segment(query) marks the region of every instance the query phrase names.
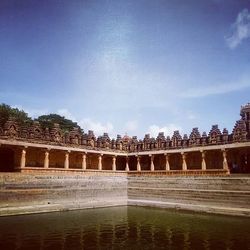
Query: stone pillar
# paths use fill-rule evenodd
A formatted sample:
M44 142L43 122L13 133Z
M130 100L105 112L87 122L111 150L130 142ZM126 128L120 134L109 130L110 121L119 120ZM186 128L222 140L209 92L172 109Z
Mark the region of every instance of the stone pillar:
M102 170L102 155L101 153L98 157L98 170Z
M223 157L223 168L225 171L226 169L228 173L229 171L227 159L227 152L224 148L222 151Z
M151 157L150 161L151 159L150 170L152 171L156 170L154 168L154 155L148 155Z
M141 171L140 158L141 157L137 156L137 171Z
M67 169L69 169L69 153L71 152L67 151L65 154L64 168Z
M126 166L125 171L129 171L129 157L126 157Z
M112 170L115 171L116 171L116 156L113 156L112 159Z
M206 162L205 158L206 152L202 150L201 152L202 156L202 165L201 163L202 167L201 165L202 170L206 170Z
M169 156L168 154L165 154L166 160L165 170L168 171L170 171Z
M24 168L26 165L26 148L23 148L22 150L20 164L20 168Z
M82 169L85 170L86 170L86 164L87 166L86 161L86 153L83 153L82 156Z
M186 153L182 152L184 153L180 153L182 154L182 170L185 171L187 170L186 157Z
M44 166L44 168L49 168L49 151L47 151L49 150L45 151Z

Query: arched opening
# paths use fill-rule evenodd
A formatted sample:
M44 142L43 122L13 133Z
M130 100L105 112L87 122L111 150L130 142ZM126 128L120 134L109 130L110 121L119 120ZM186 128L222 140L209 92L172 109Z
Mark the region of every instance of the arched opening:
M0 147L0 172L13 172L15 167L15 155L13 150L9 148Z

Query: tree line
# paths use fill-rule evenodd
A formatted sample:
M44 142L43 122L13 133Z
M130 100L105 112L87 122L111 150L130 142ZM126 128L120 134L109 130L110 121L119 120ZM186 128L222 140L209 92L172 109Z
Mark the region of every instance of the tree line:
M42 128L52 128L54 124L54 123L58 123L63 131L63 132L67 132L71 130L75 127L77 127L82 131L83 131L79 125L71 120L57 114L53 113L46 115L42 115L37 118L33 119L30 117L28 115L24 110L21 110L17 108L13 108L9 105L3 103L1 104L0 105L0 126L3 127L6 122L11 118L15 119L16 122L21 125L25 125L30 126L34 121L38 121L40 124Z

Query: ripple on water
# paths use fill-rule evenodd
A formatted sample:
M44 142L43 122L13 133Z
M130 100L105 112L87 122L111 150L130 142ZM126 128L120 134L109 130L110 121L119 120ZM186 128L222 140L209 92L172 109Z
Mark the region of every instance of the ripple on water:
M250 249L250 233L249 235L250 222L249 218L240 218L210 215L202 215L186 213L181 213L158 209L130 207L126 208L122 207L108 208L58 213L40 214L0 218L0 249L6 250L11 249L25 250L30 249L52 250L63 249L65 250L70 249L76 250L81 249L144 249L183 249L214 250L218 249L223 250Z

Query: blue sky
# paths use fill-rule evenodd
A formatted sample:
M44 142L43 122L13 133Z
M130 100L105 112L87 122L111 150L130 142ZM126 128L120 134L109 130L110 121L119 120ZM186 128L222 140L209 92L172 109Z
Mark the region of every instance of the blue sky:
M235 122L239 117L240 106L250 101L250 0L244 0L130 0L106 0L101 1L59 0L44 1L28 0L0 0L0 102L24 109L33 117L46 113L58 113L78 122L84 130L93 129L98 135L106 131L113 137L119 134L138 135L141 139L148 131L154 136L161 131L171 135L173 130L177 129L189 135L193 127L199 127L200 132L209 132L212 124L218 124L221 129L225 127L231 132Z

